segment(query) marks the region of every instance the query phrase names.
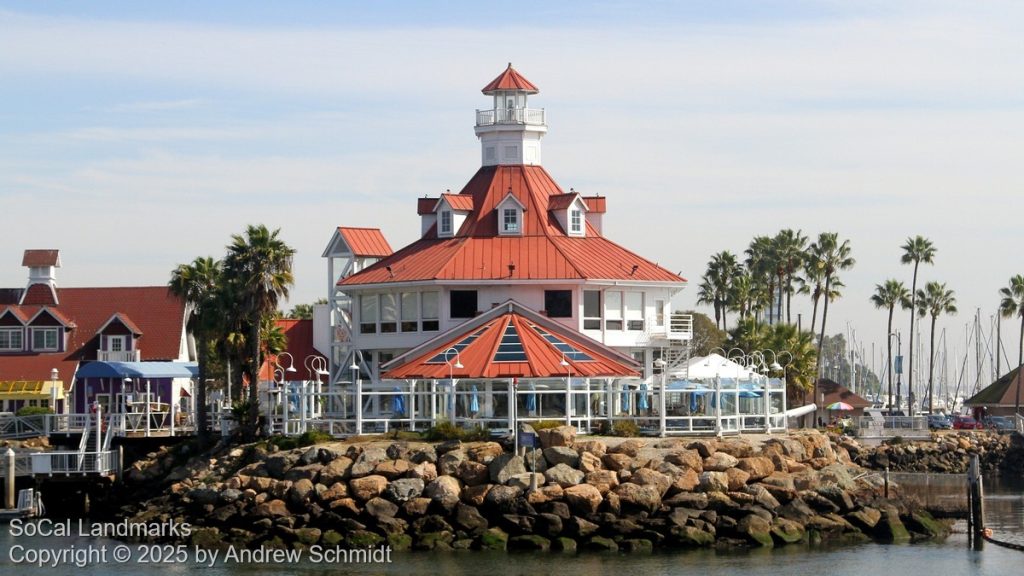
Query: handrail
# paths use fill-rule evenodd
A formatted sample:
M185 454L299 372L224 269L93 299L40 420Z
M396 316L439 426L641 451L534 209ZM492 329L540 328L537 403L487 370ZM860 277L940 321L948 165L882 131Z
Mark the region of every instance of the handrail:
M487 110L476 110L476 126L484 126L510 124L519 124L543 126L546 125L546 114L544 109L516 108L499 108Z

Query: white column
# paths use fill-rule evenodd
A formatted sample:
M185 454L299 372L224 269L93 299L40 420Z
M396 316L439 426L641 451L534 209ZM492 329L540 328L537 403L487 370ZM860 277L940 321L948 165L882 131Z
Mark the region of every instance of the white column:
M566 378L565 406L565 410L566 412L565 417L566 425L571 425L572 407L572 398L571 379L571 375Z
M356 429L355 431L356 435L361 435L363 428L363 422L362 403L361 399L362 393L362 384L361 377L356 379L355 392L355 417L356 421L355 423Z
M715 406L716 436L722 436L721 407L721 384L720 377L716 375L715 382L715 393L714 397L715 401Z
M667 367L662 367L661 382L661 388L659 396L659 418L660 436L665 437L667 432L666 423L666 375Z
M769 435L771 431L770 416L770 394L769 390L770 386L770 378L765 375L764 382L764 387L762 395L762 398L764 402L765 431Z
M146 437L150 437L151 429L151 401L152 399L150 395L151 393L151 388L150 381L148 378L146 381L146 406L145 415L146 419L145 428L146 432L145 433Z

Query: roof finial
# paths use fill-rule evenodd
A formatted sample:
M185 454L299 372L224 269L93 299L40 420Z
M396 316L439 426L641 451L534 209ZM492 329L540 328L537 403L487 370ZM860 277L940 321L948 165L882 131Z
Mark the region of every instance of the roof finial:
M512 63L510 62L508 62L508 68L511 69L512 67Z

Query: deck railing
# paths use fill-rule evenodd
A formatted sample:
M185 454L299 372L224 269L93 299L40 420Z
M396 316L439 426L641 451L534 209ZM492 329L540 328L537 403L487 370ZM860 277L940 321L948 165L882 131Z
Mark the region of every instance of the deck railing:
M36 475L105 475L113 473L116 469L117 455L116 451L109 450L96 452L52 452L36 453L31 455L31 463L32 473Z
M521 124L542 126L546 125L546 115L544 109L515 108L498 108L500 109L482 110L476 110L476 126L484 126L508 124Z
M112 362L139 362L141 358L140 350L117 351L111 351L99 350L97 354L97 358L99 361Z

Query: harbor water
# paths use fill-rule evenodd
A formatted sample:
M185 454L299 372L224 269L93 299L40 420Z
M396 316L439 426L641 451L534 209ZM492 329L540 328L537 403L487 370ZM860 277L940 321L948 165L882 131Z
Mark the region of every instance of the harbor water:
M307 550L297 561L244 563L221 554L216 560L198 563L190 546L187 560L177 556L173 548L151 550L144 554L139 545L82 535L76 530L65 536L28 536L29 530L0 524L0 574L153 575L185 574L197 570L204 576L292 574L313 576L339 573L377 575L431 574L489 576L537 575L556 570L559 576L619 576L623 574L663 574L768 575L819 574L860 576L881 572L911 574L976 574L1002 576L1020 573L1024 552L987 543L982 551L969 549L965 523L960 521L949 538L939 543L892 545L869 544L813 548L797 545L778 549L722 552L703 550L642 554L609 554L583 553L571 556L554 553L488 553L467 551L440 553L403 552L363 562L338 557L314 556ZM986 479L986 520L996 537L1024 545L1024 479L991 479ZM41 550L51 550L51 558L62 550L95 551L105 548L105 562L86 561L75 567L71 553L55 565L39 566L31 564ZM122 562L114 558L114 548L126 545L131 554Z

